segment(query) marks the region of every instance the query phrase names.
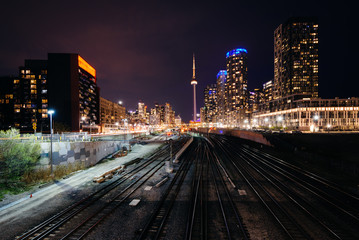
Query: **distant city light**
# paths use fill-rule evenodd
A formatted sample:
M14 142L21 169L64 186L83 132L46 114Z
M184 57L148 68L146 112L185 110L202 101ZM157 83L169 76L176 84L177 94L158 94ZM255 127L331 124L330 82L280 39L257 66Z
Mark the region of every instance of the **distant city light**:
M243 52L247 53L247 50L243 48L240 48L232 50L228 52L227 51L226 57L228 58L230 56L239 54Z
M310 131L313 132L315 131L315 126L313 125L310 126Z
M225 70L220 70L217 75L217 79L221 76L226 76L227 75L227 71Z

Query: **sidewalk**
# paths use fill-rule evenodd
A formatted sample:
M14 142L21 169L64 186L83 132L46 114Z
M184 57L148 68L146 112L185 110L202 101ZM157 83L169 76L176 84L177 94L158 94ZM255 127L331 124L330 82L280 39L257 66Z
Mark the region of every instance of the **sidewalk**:
M0 205L0 231L5 231L7 237L16 237L12 234L19 234L38 224L43 219L45 219L86 195L92 192L93 190L98 184L92 182L93 178L134 159L146 156L158 148L162 144L156 143L153 143L144 145L137 144L132 147L132 151L126 156L114 159L94 166L85 170L79 171L68 178L59 180L50 185L40 189L38 188L30 192L21 195L19 199L15 197L11 196L12 202L7 201L6 205ZM30 198L30 193L33 196Z

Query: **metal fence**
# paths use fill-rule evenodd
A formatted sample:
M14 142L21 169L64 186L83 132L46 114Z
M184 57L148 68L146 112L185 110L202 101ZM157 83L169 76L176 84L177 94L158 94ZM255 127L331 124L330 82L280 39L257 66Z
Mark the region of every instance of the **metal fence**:
M74 142L91 141L96 140L91 137L91 135L86 132L81 132L83 133L69 133L53 134L52 137L52 141L55 142ZM25 141L44 142L50 142L51 140L51 134L46 134L38 133L34 135L32 134L20 134L11 138L1 138L0 141L13 140Z

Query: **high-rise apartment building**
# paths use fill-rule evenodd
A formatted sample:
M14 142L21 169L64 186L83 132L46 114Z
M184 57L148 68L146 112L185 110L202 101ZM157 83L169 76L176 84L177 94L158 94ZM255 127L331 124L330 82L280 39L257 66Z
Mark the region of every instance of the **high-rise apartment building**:
M47 72L48 62L45 60L25 60L25 65L19 68L19 77L14 80L13 92L14 96L14 111L13 115L15 127L20 129L21 132L34 132L34 130L41 131L49 131L49 122L47 113L48 109L48 87Z
M164 114L164 124L169 125L173 125L175 122L175 113L172 109L172 107L169 103L165 103Z
M164 125L164 124L169 126L170 125L174 125L175 123L175 112L170 104L171 103L165 103L165 105L160 105L157 103L155 103L155 107L150 110L149 123L151 125L158 125L156 126Z
M216 107L217 122L223 124L225 123L226 110L225 99L225 87L227 75L227 71L225 70L220 70L217 75L217 85L216 83L217 89L216 93L217 97L217 109Z
M268 102L272 100L273 100L273 80L271 80L263 84L263 92L264 102Z
M300 94L315 98L318 98L318 21L314 18L297 18L290 18L286 23L282 24L275 30L274 35L274 99L285 97L295 94Z
M227 52L226 57L227 72L226 91L226 105L228 124L236 126L242 125L247 118L248 112L248 105L247 74L247 50L242 48L238 48Z
M249 106L251 113L255 113L255 112L259 111L260 108L260 104L264 103L264 95L262 90L260 89L254 89L254 91L249 94L250 101L249 102Z
M18 128L22 132L49 131L48 109L52 108L55 112L53 118L57 126L62 126L62 130L71 131L80 131L80 124L99 124L100 120L99 111L99 89L96 83L96 70L77 54L49 53L47 60L25 60L25 65L19 68L19 77L13 78L12 85L6 90L12 92L4 96L13 101L12 122L12 126Z
M139 101L138 104L138 118L140 122L146 122L147 108L145 105L145 103L141 101Z
M101 123L102 125L107 124L116 125L116 123L119 125L123 125L122 120L126 118L126 108L121 105L117 103L108 100L104 98L100 97L100 109Z
M82 58L79 54L59 53L48 53L48 87L49 107L53 108L56 111L54 117L55 121L60 122L68 126L71 131L80 131L80 123L85 124L100 124L99 97L99 89L96 82L96 70Z
M19 79L11 76L3 76L5 77L0 77L0 86L1 84L0 91L0 130L3 130L8 129L14 126L13 120L14 112L14 93L13 95L14 82L19 80Z
M204 118L206 119L201 119L203 123L203 121L209 123L209 122L216 123L217 121L217 85L215 84L209 84L211 85L207 85L204 91L204 102L205 114Z

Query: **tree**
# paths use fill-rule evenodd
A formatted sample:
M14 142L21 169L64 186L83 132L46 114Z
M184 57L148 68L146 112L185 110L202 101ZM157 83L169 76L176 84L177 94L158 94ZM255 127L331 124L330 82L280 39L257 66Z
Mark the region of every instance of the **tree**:
M26 140L20 140L19 130L15 129L11 129L6 131L0 131L0 181L6 184L15 181L19 180L25 173L32 170L36 165L40 158L41 148L39 144Z

